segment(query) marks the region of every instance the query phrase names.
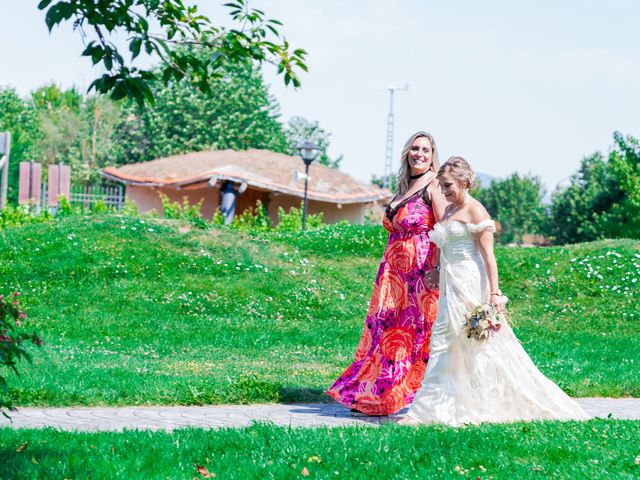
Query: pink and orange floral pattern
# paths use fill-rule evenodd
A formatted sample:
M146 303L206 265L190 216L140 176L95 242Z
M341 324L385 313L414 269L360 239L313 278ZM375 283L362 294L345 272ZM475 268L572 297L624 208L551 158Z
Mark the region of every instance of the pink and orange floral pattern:
M362 335L355 354L355 360L326 392L342 404L370 415L388 415L396 412L411 402L422 381L429 357L431 329L437 313L438 291L429 289L424 281L424 274L432 269L437 257L436 246L429 242L428 235L435 222L430 204L421 190L385 213L383 225L389 232L389 238L374 286Z

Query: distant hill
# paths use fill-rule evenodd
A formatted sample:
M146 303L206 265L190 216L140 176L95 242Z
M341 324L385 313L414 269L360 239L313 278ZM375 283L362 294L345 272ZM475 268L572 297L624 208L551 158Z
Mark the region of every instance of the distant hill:
M492 176L484 173L478 172L476 172L476 176L477 180L482 187L487 188L490 186L492 181L498 181L502 179L499 177Z

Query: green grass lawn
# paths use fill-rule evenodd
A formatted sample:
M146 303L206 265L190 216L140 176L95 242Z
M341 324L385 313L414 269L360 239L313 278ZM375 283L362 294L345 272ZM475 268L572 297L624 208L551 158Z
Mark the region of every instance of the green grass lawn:
M0 231L0 283L8 289L19 289L30 318L28 327L37 327L48 344L34 353L33 365L22 365L22 378L8 377L20 405L97 405L194 404L319 400L323 391L351 361L360 333L386 235L382 228L338 225L302 234L265 234L255 237L221 228L205 231L188 229L187 224L151 219L97 216L67 218L56 222L28 225ZM640 324L635 305L640 292L640 241L618 240L555 248L498 248L497 253L505 293L510 297L516 332L540 369L573 396L640 396L640 377L637 353L640 349Z
M262 424L239 430L208 430L190 429L162 432L126 431L122 433L74 433L51 430L20 430L0 429L0 478L23 479L51 478L168 479L202 478L193 465L198 464L220 479L286 478L359 479L432 479L449 478L496 479L547 478L574 479L637 479L640 475L640 421L593 420L586 422L534 422L525 424L487 425L457 429L431 426L418 428L397 426L301 429L292 429Z

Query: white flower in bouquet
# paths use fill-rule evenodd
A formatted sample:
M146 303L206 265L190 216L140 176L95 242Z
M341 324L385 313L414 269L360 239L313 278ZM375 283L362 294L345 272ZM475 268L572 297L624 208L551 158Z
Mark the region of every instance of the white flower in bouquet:
M499 331L506 320L505 316L493 305L485 303L475 307L464 316L465 320L463 326L463 333L469 338L473 338L477 340L485 340Z

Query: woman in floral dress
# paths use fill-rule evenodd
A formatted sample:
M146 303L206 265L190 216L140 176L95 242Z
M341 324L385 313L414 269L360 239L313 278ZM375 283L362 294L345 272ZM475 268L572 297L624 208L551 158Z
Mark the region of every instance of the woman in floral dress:
M429 356L429 343L432 325L436 317L438 296L437 283L438 273L436 269L438 258L434 245L429 241L428 234L439 219L446 205L435 178L439 166L435 141L429 133L419 132L410 137L403 148L398 183L398 193L386 210L383 225L389 232L388 242L377 275L363 331L353 362L327 391L331 397L354 410L370 415L388 415L396 412L411 402L422 381Z

